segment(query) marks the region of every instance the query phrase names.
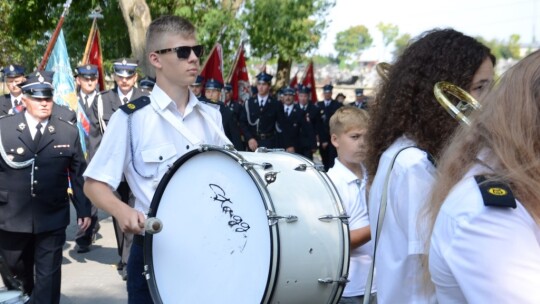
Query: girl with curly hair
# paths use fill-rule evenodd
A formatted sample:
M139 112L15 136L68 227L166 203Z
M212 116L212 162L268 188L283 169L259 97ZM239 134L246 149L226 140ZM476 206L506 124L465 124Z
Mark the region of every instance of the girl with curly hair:
M479 97L492 81L495 59L488 48L473 38L451 29L437 29L425 33L413 41L387 72L388 79L380 84L377 92L368 133L368 155L366 164L371 186L369 197L369 209L372 238L377 246L375 250L377 297L378 303L431 303L435 301L433 289L424 285L422 259L426 254L424 235L425 225L418 225L419 212L426 202L435 178L435 163L445 143L459 124L438 103L433 94L434 85L440 81L450 82L468 91L475 97ZM386 209L380 207L385 196Z
M540 303L540 214L540 52L536 51L508 70L494 89L488 93L482 103L482 110L473 114L471 127L460 129L441 158L439 172L428 208L432 227L431 244L429 252L429 267L439 303Z

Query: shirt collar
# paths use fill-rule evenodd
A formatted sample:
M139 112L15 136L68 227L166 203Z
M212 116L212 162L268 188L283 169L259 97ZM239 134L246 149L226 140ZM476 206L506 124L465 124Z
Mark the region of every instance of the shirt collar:
M126 95L124 95L122 92L118 87L117 92L118 90L118 95L121 101L122 100L123 100L125 96L127 99L128 99L128 102L130 100L134 90L133 91L133 87Z
M27 123L30 127L35 129L36 125L40 122L39 121L29 114L28 111L24 111L24 115L27 122ZM42 126L46 126L48 122L49 119L47 119L41 122Z
M150 95L158 106L160 110L163 110L172 105L176 110L177 107L175 102L156 84L155 85ZM199 105L199 101L197 97L189 89L189 96L188 103L186 106L186 110L184 116L191 112L195 106Z
M363 178L358 178L355 174L346 167L336 158L335 161L333 169L336 170L347 183L348 184L352 183L356 183L357 180L363 181L367 181L366 168L362 165L360 165L362 169L363 174Z

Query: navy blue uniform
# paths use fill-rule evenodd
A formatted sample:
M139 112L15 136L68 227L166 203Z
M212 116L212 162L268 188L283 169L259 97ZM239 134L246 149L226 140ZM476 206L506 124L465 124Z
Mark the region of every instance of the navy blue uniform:
M284 119L283 105L272 97L268 97L263 107L260 107L257 96L249 98L242 108L240 119L240 127L246 142L247 142L251 139L256 139L258 143L258 147L277 148L277 133L281 132L280 122Z

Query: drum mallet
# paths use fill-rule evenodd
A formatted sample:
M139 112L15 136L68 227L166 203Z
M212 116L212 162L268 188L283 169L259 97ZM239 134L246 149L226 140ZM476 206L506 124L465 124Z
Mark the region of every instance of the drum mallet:
M162 222L160 219L153 217L146 219L145 223L144 224L144 228L146 233L153 234L159 233L162 230L163 226Z

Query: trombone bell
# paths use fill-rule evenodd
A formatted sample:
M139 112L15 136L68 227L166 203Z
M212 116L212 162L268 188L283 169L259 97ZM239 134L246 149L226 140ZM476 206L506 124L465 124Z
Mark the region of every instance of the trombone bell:
M441 81L435 84L434 89L434 94L437 100L450 115L461 123L465 123L466 125L470 125L471 123L467 116L473 111L481 108L480 103L473 98L468 92L455 85L448 82ZM450 94L460 100L455 106L445 94Z

